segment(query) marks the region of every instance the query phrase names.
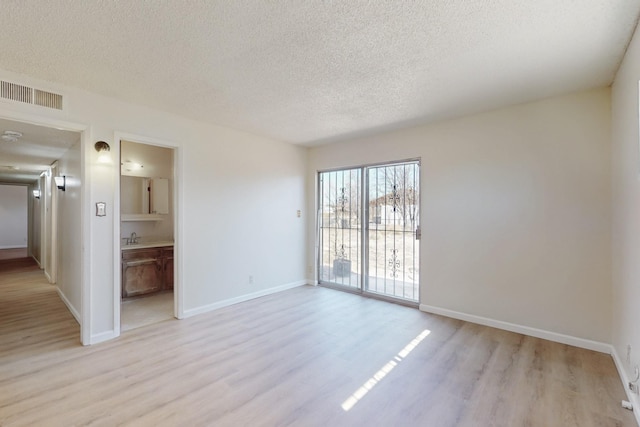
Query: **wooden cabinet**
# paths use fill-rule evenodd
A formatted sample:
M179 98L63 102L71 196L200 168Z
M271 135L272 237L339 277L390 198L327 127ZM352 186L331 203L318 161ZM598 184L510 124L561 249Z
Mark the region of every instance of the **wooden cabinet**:
M157 292L166 289L173 289L173 247L157 248L133 249L122 251L122 298L127 298Z
M173 289L174 277L174 266L173 247L169 248L163 248L162 253L163 251L163 265L164 285L164 289Z

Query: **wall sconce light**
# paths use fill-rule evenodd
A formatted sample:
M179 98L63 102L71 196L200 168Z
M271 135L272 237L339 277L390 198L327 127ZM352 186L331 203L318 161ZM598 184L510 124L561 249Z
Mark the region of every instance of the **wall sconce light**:
M40 199L40 194L41 196L40 190L33 190L33 194L34 198L39 199Z
M66 191L66 176L62 175L64 176L58 176L54 177L55 183L58 189L63 190L61 191Z
M104 141L97 141L94 145L95 150L99 153L98 159L98 163L110 163L111 159L110 152L110 147L108 143Z

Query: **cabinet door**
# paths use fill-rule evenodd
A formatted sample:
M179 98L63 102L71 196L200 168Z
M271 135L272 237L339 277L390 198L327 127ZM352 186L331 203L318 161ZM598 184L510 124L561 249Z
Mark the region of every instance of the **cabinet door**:
M151 180L151 207L150 212L156 214L169 214L169 183L168 179L164 178L155 178Z
M158 291L162 289L162 260L158 251L128 251L127 255L123 256L122 271L122 297L125 298L149 293Z
M174 265L173 248L169 249L163 249L163 259L164 289L173 289L174 279Z

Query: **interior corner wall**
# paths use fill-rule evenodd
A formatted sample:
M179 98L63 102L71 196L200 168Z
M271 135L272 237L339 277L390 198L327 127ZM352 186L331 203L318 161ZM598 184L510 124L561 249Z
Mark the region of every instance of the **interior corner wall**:
M639 92L640 70L640 31L636 31L612 86L612 195L613 217L612 241L613 279L613 345L618 355L622 358L627 376L633 380L633 367L640 364L640 209ZM631 361L626 363L627 345L631 346Z
M29 188L25 185L0 185L0 225L0 249L21 248L26 248L28 241L28 197L27 192Z
M464 118L356 139L336 144L314 147L309 152L308 198L309 223L313 224L316 171L327 169L421 157L421 215L420 304L604 343L611 343L611 324L610 91L608 87L515 106ZM314 229L311 224L307 232L309 254L306 265L313 265Z

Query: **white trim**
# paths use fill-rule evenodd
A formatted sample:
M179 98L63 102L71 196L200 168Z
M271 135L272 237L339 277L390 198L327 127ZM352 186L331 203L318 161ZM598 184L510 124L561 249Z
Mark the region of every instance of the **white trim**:
M184 180L183 178L185 169L183 150L181 146L175 145L173 148L173 176L174 182L173 187L174 197L173 204L174 238L174 312L176 319L184 319L185 286L184 275L184 255L185 251L183 222L184 214Z
M571 336L544 330L483 317L432 306L424 304L420 304L419 309L422 311L479 324L526 335L547 340L609 354L611 353L611 347L609 344Z
M632 393L630 391L628 388L629 379L623 364L616 350L615 346L611 346L610 352L613 359L616 367L628 400L632 405L634 409L633 412L637 423L640 427L640 400L639 396Z
M10 107L17 106L10 103L13 105L4 105L0 104L0 115L3 119L12 120L35 125L51 127L61 130L66 130L76 132L84 132L88 127L87 125L55 118L40 114L45 112L40 110L40 106L37 111L18 111ZM57 112L62 113L58 110L47 110L47 113Z
M47 248L49 262L45 261L45 265L50 271L50 275L52 283L57 283L59 253L58 246L58 211L60 206L58 190L53 178L58 170L58 159L49 166L48 175L45 180L48 191L50 195L48 198L48 216L45 212L45 224L50 223L46 236L47 240L46 245L42 245Z
M122 269L121 264L122 260L121 251L121 247L122 241L120 237L121 232L120 191L121 167L120 168L121 156L121 141L119 133L115 132L111 148L112 161L115 166L112 177L114 181L113 186L114 189L112 202L113 208L112 216L113 220L113 281L114 286L113 293L113 322L112 339L121 335L121 289Z
M8 246L0 246L0 250L7 249L23 249L28 247L27 245L21 246L10 245Z
M209 312L232 305L280 292L301 286L307 285L308 281L306 280L302 280L290 283L243 295L192 309L186 310L184 312L184 318L191 317L200 314Z
M50 284L54 284L54 282L53 282L51 277L47 271L45 270L42 271L44 272L45 276Z
M56 290L58 294L61 299L65 304L71 313L74 317L76 321L80 324L80 315L67 298L58 286L56 286Z
M93 234L91 224L91 171L90 167L91 153L88 149L93 131L88 127L81 132L80 145L80 155L81 161L80 165L81 185L80 201L81 205L81 219L80 223L81 231L82 257L81 272L81 314L82 318L80 325L81 341L84 346L91 343L92 319L94 318L92 300L94 282L93 277L93 265L91 261L93 242ZM58 267L60 258L60 252L57 248L59 240L58 216L60 208L60 200L57 191L52 188L54 202L55 206L52 205L52 277L57 282L59 271ZM58 165L56 161L56 170L58 170Z
M87 345L91 345L101 343L118 337L119 335L112 330L100 333L91 335L88 344L82 344Z

